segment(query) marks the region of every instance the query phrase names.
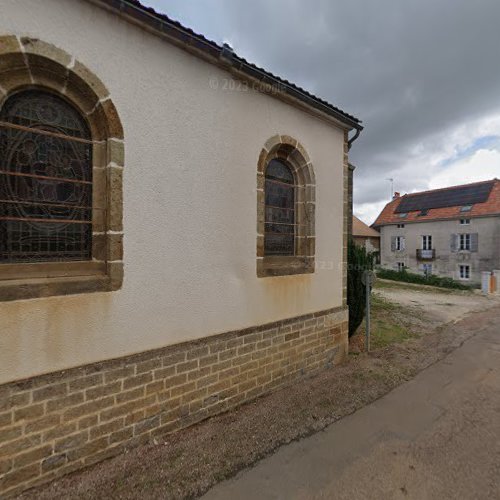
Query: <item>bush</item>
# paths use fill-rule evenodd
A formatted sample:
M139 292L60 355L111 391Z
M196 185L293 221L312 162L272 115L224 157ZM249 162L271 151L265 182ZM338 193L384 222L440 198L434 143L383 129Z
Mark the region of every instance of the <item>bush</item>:
M364 271L373 269L373 263L374 259L372 254L366 251L365 247L356 246L351 239L348 245L348 267L347 290L347 301L349 308L349 337L353 335L363 320L365 312L366 302L366 289L362 282L362 278Z
M428 285L445 288L463 290L471 290L472 287L463 284L450 278L437 276L432 274L427 276L409 272L405 270L403 271L398 271L381 268L377 270L377 275L379 278L403 282Z

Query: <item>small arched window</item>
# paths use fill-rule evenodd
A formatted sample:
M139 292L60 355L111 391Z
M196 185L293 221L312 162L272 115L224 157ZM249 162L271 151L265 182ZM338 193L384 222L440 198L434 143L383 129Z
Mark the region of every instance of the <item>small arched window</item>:
M295 252L295 183L293 174L290 168L283 162L277 159L273 159L268 163L265 173L265 222L264 255L272 255L293 256Z
M45 91L29 90L13 94L4 104L0 113L0 263L72 261L90 260L92 256L92 146L91 135L86 122L75 108L63 99Z

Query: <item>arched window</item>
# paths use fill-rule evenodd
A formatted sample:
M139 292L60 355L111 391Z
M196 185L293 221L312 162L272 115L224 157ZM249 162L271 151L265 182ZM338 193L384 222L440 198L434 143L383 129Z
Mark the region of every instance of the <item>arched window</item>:
M7 36L0 36L0 172L0 301L119 290L122 286L124 273L123 236L123 172L125 164L125 144L122 123L107 87L89 68L58 47L36 38Z
M75 108L60 97L44 91L30 90L19 92L8 98L0 112L0 263L72 261L90 260L92 256L92 146L91 135L86 122Z
M265 226L264 255L279 255L290 256L294 255L295 249L295 184L293 174L291 170L284 162L277 159L273 159L268 163L265 173Z
M257 165L257 255L256 268L258 277L270 277L296 274L313 273L315 268L315 178L313 166L306 151L298 141L288 135L276 135L267 140L260 153Z

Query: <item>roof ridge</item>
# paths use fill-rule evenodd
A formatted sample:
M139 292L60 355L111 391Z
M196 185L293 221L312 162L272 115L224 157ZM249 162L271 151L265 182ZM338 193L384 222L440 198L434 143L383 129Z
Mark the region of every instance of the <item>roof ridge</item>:
M454 185L453 186L449 186L442 188L438 188L410 193L406 193L398 198L388 203L390 203L399 199L409 196L413 196L422 194L426 193L442 191L470 186L489 183L495 183L500 181L497 177L492 179L483 181L479 181L471 183Z

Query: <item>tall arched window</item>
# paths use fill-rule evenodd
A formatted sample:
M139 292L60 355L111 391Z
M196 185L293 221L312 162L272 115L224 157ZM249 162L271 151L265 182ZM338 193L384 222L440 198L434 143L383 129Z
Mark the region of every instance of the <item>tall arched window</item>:
M295 184L293 174L291 170L284 162L277 159L273 159L268 163L265 173L265 228L264 251L264 255L274 255L293 256L295 252Z
M0 262L7 263L67 261L89 260L92 256L92 146L91 135L86 122L75 108L63 99L45 91L31 90L16 93L7 99L0 112Z
M305 149L298 141L288 135L276 135L267 140L260 153L257 165L257 222L256 269L258 277L269 277L313 273L315 268L315 178L313 166Z

